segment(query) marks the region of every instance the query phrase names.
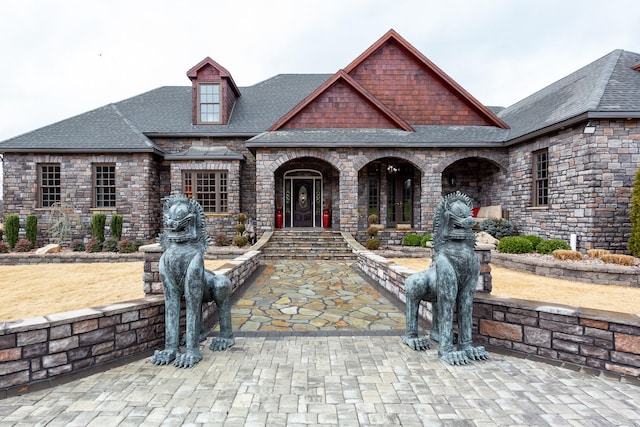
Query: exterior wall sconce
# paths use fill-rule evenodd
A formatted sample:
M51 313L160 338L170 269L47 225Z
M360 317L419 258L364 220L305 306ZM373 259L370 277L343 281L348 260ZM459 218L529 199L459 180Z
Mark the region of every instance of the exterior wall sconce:
M455 175L453 174L449 174L448 177L448 182L450 186L455 187L457 183L457 179Z
M593 126L590 120L585 127L583 131L584 134L591 134L595 133L596 129L596 127L594 124Z

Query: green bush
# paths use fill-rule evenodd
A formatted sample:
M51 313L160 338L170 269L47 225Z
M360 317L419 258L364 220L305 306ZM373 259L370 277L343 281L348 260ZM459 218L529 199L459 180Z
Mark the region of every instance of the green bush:
M412 233L408 234L406 234L403 238L402 242L402 246L420 246L421 240L422 239L419 235Z
M364 246L369 250L375 250L379 249L380 245L380 240L376 238L372 237L368 239L367 239Z
M97 213L92 215L90 223L91 225L92 237L97 239L101 242L105 242L105 233L106 215L101 213Z
M16 214L10 214L6 216L5 230L7 237L7 243L10 249L13 249L18 240L19 232L19 216Z
M102 245L102 252L117 252L118 250L118 241L113 238L109 238L104 241Z
M115 239L119 241L122 240L122 235L123 219L122 215L113 214L111 218L110 226L111 232L111 236Z
M36 215L28 215L26 218L25 228L27 240L31 243L31 248L35 248L37 244L37 225L38 221Z
M496 249L502 253L518 254L529 253L533 252L534 248L530 240L521 236L507 236L500 239Z
M248 242L248 238L249 237L245 236L236 235L233 239L233 244L241 248L242 247L244 247Z
M497 239L501 239L504 237L513 235L513 227L509 220L503 219L490 218L481 222L480 225L481 230L486 232L492 236Z
M379 228L374 225L370 225L367 229L367 233L373 238L374 237L378 234L379 230Z
M533 245L534 249L536 248L539 243L543 241L544 240L540 237L535 235L522 235L524 236L520 236L530 240Z
M548 240L544 240L537 245L535 249L537 253L544 254L551 254L555 250L560 249L565 250L569 250L571 249L570 245L566 242L562 240L558 239L552 239Z
M82 252L86 251L86 247L82 240L74 240L71 245L71 247L72 251L77 252Z
M640 257L640 168L636 173L633 184L630 205L630 211L631 233L627 246L631 254L636 257Z
M428 233L421 238L421 241L420 246L425 247L427 247L427 244L432 241L432 237L433 237L431 233Z

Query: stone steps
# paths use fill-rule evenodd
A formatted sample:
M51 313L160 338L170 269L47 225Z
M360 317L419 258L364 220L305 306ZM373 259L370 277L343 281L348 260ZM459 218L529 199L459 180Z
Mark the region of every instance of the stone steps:
M314 228L306 229L297 229L275 230L268 243L264 246L262 255L263 259L272 260L278 259L311 260L348 260L357 258L345 241L340 232L338 231Z

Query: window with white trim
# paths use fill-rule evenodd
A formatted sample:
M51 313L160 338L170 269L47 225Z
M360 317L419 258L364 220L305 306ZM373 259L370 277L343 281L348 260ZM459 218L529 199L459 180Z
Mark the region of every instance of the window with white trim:
M199 105L199 119L200 123L221 123L221 101L220 84L206 84L202 83L198 85Z

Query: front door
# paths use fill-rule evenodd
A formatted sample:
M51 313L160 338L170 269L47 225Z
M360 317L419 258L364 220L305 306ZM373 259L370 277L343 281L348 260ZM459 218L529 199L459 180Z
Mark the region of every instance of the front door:
M297 179L292 181L294 182L294 199L293 222L293 227L313 227L314 202L314 191L313 180L309 179Z
M393 175L388 177L388 185L387 226L393 227L398 224L412 224L412 194L413 186L411 176L403 175Z

